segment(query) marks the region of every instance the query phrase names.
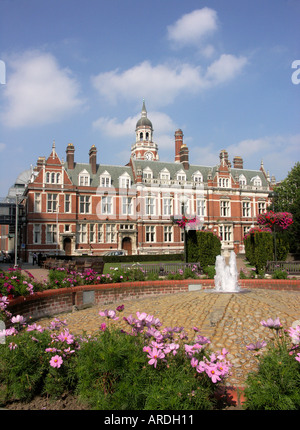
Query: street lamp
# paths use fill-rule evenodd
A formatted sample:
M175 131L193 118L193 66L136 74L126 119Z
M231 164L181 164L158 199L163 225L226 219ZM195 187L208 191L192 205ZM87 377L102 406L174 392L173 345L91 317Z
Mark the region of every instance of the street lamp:
M58 255L58 246L59 236L58 221L58 217L60 205L57 205L56 216L56 255Z
M274 248L274 259L276 263L277 261L277 253L276 236L276 227L275 224L273 230L274 236L273 234ZM274 198L275 198L277 194L276 195L275 191L271 191L268 196L271 198L272 198L272 209L274 213Z
M15 221L15 257L14 268L17 268L18 266L17 262L18 242L18 221L19 213L18 209L19 203L23 202L21 201L28 198L20 194L16 194L15 199L16 197L16 202ZM21 197L20 202L18 198L18 197Z

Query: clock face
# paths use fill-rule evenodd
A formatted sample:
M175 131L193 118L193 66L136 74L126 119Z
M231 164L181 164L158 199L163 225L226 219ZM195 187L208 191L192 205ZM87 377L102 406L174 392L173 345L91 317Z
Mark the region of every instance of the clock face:
M153 158L153 153L149 152L148 151L145 155L145 158L148 160L152 160Z

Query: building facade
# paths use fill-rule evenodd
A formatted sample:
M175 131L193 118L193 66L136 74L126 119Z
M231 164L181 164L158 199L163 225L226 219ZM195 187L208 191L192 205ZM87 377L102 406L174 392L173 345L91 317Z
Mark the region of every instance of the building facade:
M57 155L54 142L49 158L39 157L31 179L26 188L27 231L26 244L27 260L32 253L76 255L101 255L109 251L124 249L129 254L146 254L179 253L184 249L183 230L173 221L183 215L192 217L197 215L201 227L214 232L221 237L224 252L234 249L238 253L243 252L243 238L247 231L254 225L258 214L266 211L269 201L269 194L273 183L261 164L260 170L247 170L243 168L243 161L241 157L234 157L232 166L226 150L221 150L219 164L211 167L191 164L189 160L189 149L183 141L183 130L176 130L174 142L175 157L173 162L160 162L158 152L158 146L153 139L153 127L143 102L141 117L136 125L135 141L131 148L131 158L126 166L105 165L97 163L97 149L93 145L89 151L89 163L76 162L74 144L68 143L66 150L66 161L62 161Z

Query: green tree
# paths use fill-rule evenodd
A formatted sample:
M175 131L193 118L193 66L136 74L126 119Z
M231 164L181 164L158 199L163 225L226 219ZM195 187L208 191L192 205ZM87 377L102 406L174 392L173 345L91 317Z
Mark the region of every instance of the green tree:
M211 232L190 230L187 233L188 262L200 262L201 267L203 268L210 265L214 265L216 260L216 256L221 254L221 241L216 235Z
M271 233L266 231L257 231L253 229L244 239L246 257L251 265L255 266L257 274L266 267L267 261L272 260L273 256L273 238Z
M288 174L286 178L279 185L274 188L275 193L274 202L274 212L288 212L292 213L293 217L293 223L290 227L286 232L290 246L290 251L296 253L300 253L300 162L297 162Z

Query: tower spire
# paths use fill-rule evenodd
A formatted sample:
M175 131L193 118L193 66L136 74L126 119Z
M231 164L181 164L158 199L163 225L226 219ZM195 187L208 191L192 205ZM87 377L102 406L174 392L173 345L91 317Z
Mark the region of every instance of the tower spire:
M145 100L143 97L143 102L141 114L142 117L146 117L147 119L147 112L145 104Z

